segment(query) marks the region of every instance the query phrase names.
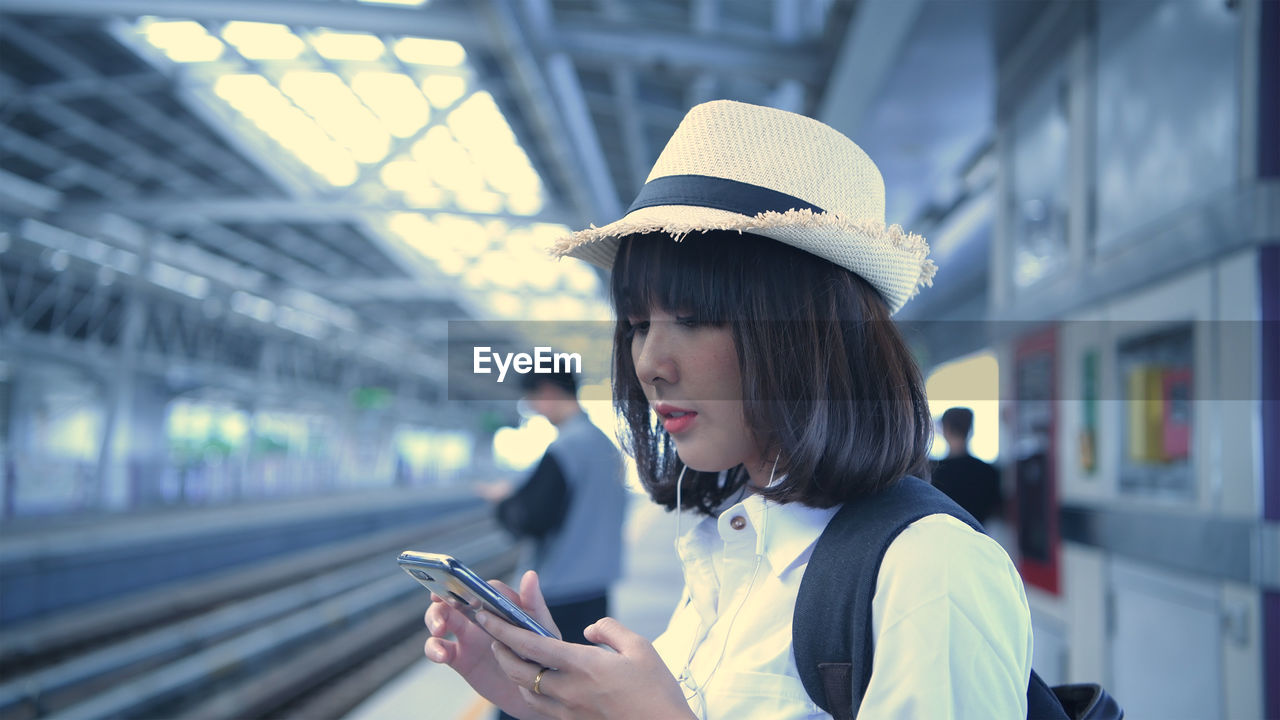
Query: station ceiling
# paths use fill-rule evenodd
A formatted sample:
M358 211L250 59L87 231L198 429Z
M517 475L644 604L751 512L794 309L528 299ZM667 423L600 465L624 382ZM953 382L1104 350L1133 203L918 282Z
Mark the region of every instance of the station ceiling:
M947 184L989 139L991 68L979 67L986 87L957 86L957 55L986 64L985 16L918 0L455 0L365 2L354 0L1 0L0 8L0 215L13 247L29 244L39 257L22 266L15 251L0 255L11 305L23 276L50 278L69 264L99 269L98 280L143 272L213 325L246 322L422 382L424 398L439 397L447 320L608 319L600 274L578 261L552 262L542 250L566 229L618 218L688 106L721 96L815 115L860 141L878 161L889 186L891 221L909 224L959 192ZM921 34L948 35L951 43L937 48Z

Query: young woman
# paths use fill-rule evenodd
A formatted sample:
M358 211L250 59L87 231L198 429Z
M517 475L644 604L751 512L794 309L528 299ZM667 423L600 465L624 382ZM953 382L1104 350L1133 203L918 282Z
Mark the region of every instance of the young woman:
M800 681L792 648L792 610L814 543L840 507L883 491L904 476L925 474L932 427L919 371L891 315L933 277L924 239L884 225L883 183L875 166L855 144L822 123L781 111L719 100L693 108L664 150L639 197L622 220L566 238L557 250L611 268L615 311L615 406L626 425L626 442L652 499L669 508L695 509L705 517L677 538L687 586L667 629L653 644L607 617L586 630L587 639L604 647L578 646L535 636L482 613L479 628L440 601L428 609L426 656L458 670L476 690L512 715L524 718L828 718L811 700ZM1016 571L999 545L948 514L916 520L890 544L877 575L872 610L874 664L858 715L864 718L1025 717L1032 644L1028 606ZM543 623L550 622L533 573L510 595Z

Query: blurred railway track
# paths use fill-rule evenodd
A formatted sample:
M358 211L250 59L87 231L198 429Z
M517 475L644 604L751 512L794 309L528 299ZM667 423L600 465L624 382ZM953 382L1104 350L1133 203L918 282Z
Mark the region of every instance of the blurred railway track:
M0 720L141 718L240 719L263 717L338 718L418 658L426 635L420 619L429 602L425 590L396 567L395 556L402 549L415 548L452 553L487 577L506 575L516 564L513 548L483 508L455 513L430 525L393 529L292 554L198 580L172 584L95 606L73 610L0 632Z

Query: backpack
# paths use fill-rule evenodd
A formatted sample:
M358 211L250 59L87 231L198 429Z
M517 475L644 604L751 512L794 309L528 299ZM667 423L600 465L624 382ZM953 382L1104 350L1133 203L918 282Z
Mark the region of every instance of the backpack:
M884 553L898 534L914 521L937 512L954 516L981 533L981 525L947 496L922 479L908 476L876 496L845 504L820 535L801 581L793 616L793 647L797 666L804 688L813 701L837 720L851 720L856 716L870 679L873 655L871 609L877 575ZM1028 718L1035 720L1121 720L1124 711L1104 689L1095 684L1062 685L1051 688L1032 670L1028 687Z

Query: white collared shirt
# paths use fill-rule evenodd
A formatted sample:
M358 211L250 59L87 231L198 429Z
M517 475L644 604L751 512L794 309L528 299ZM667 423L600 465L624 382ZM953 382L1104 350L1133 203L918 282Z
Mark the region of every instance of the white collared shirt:
M948 515L930 515L905 529L885 552L872 605L872 633L876 645L872 674L858 717L862 720L881 718L1025 718L1032 643L1029 609L1018 573L1000 545ZM817 538L839 508L817 509L794 503L779 506L752 495L713 518L705 518L676 541L685 574L685 590L665 632L654 641L655 648L681 684L695 714L706 720L745 718L783 720L831 717L810 700L799 678L792 650L792 616L800 582Z

